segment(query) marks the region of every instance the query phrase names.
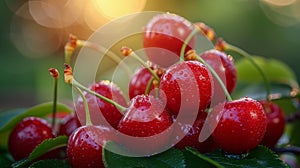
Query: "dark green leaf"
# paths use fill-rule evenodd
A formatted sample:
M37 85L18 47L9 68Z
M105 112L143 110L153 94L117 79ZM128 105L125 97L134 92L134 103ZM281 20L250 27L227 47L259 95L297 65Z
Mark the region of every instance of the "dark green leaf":
M50 168L48 167L55 168L71 168L71 167L67 161L65 160L40 160L42 161L38 161L30 165L29 168Z
M45 140L34 149L27 159L22 160L18 162L15 162L13 165L14 168L22 167L28 164L41 156L51 150L56 149L60 147L66 146L68 141L68 137L66 136L61 136L51 139L49 139Z
M272 82L276 82L293 86L297 83L297 81L295 73L284 63L278 60L273 59L269 59L257 56L252 57L256 63L260 66L266 75L268 79ZM261 75L257 69L251 64L249 60L248 60L244 58L239 60L235 63L238 73L238 80L246 82L255 83L261 82L264 80L263 79Z
M11 115L7 114L10 112L5 112L0 114L1 121L0 126L0 133L3 132L11 130L14 126L24 118L30 116L44 117L45 116L52 113L53 109L53 103L51 102L49 103L45 103L37 105L25 111L18 109L15 111L10 111ZM57 104L57 111L71 112L71 109L65 105L61 104Z
M153 156L147 157L130 157L116 154L106 149L109 145L110 150L113 145L114 150L116 148L123 149L119 145L113 142L107 142L105 146L103 152L103 156L104 164L109 168L121 167L124 168L140 167L149 168L162 167L166 168L177 167L185 167L184 158L183 154L180 150L173 148L170 149L162 153Z
M3 168L8 168L12 167L10 165L12 164L13 160L9 153L7 152L9 151L4 150L2 151L1 149L0 154L0 167Z
M248 156L242 159L237 159L233 158L225 157L223 153L219 150L215 152L207 154L205 155L208 157L219 163L225 167L232 168L253 168L262 167L283 168L288 168L289 166L282 161L276 154L269 149L263 146L258 146L258 147L254 149L250 152Z
M1 111L0 114L0 119L1 117L0 124L0 128L1 128L5 125L6 125L9 120L18 115L22 113L27 109L23 108L20 108L18 109L13 109L6 111Z
M217 167L223 167L217 163L210 164L212 163L209 162L215 162L211 160L211 159L204 155L200 153L195 149L193 148L187 147L186 149L182 151L185 157L185 161L186 165L187 168L199 168L197 167L206 168L211 168L214 164Z

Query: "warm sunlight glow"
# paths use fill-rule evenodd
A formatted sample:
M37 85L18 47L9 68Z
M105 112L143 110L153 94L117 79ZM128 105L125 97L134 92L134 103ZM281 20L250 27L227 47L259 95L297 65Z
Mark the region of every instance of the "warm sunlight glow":
M95 4L100 12L106 17L109 19L113 19L119 17L133 13L139 12L143 10L146 3L146 0L94 0Z

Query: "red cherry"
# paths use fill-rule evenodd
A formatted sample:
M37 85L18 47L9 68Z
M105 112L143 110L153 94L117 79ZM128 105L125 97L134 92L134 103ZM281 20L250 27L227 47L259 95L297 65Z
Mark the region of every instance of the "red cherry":
M60 124L59 131L59 135L63 135L70 136L74 130L81 126L81 125L77 117L73 112L72 114L65 116L62 120Z
M171 126L172 122L170 115L163 107L160 100L150 95L139 95L131 99L130 105L128 109L120 122L118 127L118 131L130 136L137 137L148 137L164 132L162 131L171 132L167 130ZM137 151L142 149L149 150L154 150L158 149L167 143L169 140L170 133L166 133L159 139L155 142L149 142L146 148L144 143L143 146L139 146L133 141L128 142L124 142L126 146L132 149Z
M133 74L133 75L130 81L129 86L129 98L132 99L134 97L138 95L144 94L148 84L152 77L152 75L147 68L143 67L139 69ZM150 90L154 89L154 85L152 83Z
M267 129L263 139L261 143L262 144L270 148L274 148L279 139L282 135L284 131L285 127L285 118L282 109L276 104L270 101L261 100L260 102L263 106L266 113L267 119Z
M200 55L205 61L206 62L211 66L222 79L223 83L226 84L226 87L229 93L232 93L236 85L237 81L237 71L233 61L233 57L229 56L223 52L213 49L208 51L207 51ZM215 86L214 89L216 90L215 93L216 94L217 94L223 91L219 84L215 79L214 81Z
M9 150L15 160L17 161L29 156L33 149L43 141L50 138L54 138L55 137L50 126L47 122L46 120L36 117L28 117L23 119L20 123L18 123L11 133L9 137L9 141L8 144Z
M195 122L192 124L183 124L179 123L178 125L180 130L179 131L183 132L186 134L183 139L182 139L174 146L180 149L184 149L186 147L193 147L195 148L202 153L212 152L213 151L217 149L217 147L211 135L207 140L206 140L203 142L199 142L199 136L206 118L207 114L206 112L203 112L201 116L197 118ZM178 130L174 133L178 134Z
M89 106L92 123L95 125L100 125L104 123L103 118L99 115L100 111L104 117L109 124L113 127L117 129L118 124L122 117L123 116L119 110L113 105L107 102L88 93L84 92L86 98ZM127 106L126 100L122 92L116 85L111 82L107 81L101 81L99 82L94 84L89 87L90 90L97 92L97 93L118 103L123 106ZM80 118L81 123L85 123L85 110L83 102L81 98L79 98L77 103L76 106L76 110L79 120Z
M143 45L145 49L146 53L150 61L162 67L167 67L173 64L178 61L182 45L184 44L184 42L193 29L194 25L184 18L175 14L166 13L164 14L160 14L153 17L147 24L144 30L143 37ZM193 48L194 44L194 37L188 44L185 50L185 52Z
M186 61L174 65L168 68L161 78L160 85L160 93L162 97L166 96L167 107L176 115L182 110L188 115L189 112L195 112L197 110L201 113L209 104L211 99L212 93L212 85L211 80L212 78L210 73L205 66L201 63L197 61ZM200 107L197 109L195 108Z
M245 153L259 145L266 131L267 124L266 115L262 106L259 102L253 99L245 97L240 99L225 103L223 108L221 103L219 107L216 107L211 116L212 118L211 124L217 124L216 128L213 131L213 137L217 145L226 152L233 154L240 154Z
M67 147L67 154L70 165L74 168L91 167L91 168L98 167L104 167L102 159L102 150L103 146L107 140L111 140L111 133L108 128L99 126L92 126L88 125L90 126L82 126L77 129L73 132L69 138L68 144Z

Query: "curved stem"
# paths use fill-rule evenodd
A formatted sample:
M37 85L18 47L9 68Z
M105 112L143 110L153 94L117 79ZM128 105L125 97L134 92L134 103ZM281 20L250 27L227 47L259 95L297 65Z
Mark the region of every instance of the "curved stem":
M154 80L155 79L154 76L152 76L148 83L145 91L145 95L148 95L149 93Z
M123 113L128 109L125 107L124 107L116 102L97 93L89 89L82 85L74 79L72 81L72 85L77 87L93 95L94 95L102 100L103 100L113 105L117 108Z
M229 92L228 91L225 85L219 76L211 66L207 63L198 55L197 56L197 60L204 64L209 70L216 79L221 86L222 90L223 88L224 93L226 96L228 100L228 101L232 101L232 99Z
M266 100L270 100L270 95L271 93L270 88L270 84L268 79L265 73L262 69L254 60L252 56L243 50L235 46L228 44L226 46L226 50L235 52L239 54L249 60L255 67L259 72L261 75L263 79L265 85L266 93Z
M273 149L275 152L280 154L285 153L292 153L298 155L300 155L300 147L294 146L290 146L286 147L280 148L275 148Z
M83 100L85 110L86 116L86 125L92 125L91 116L90 118L90 113L87 101L82 91L78 87L73 85L73 87L80 95Z
M195 27L193 30L188 36L185 40L181 48L180 53L180 61L184 61L185 51L186 48L188 44L192 38L197 32L201 31L197 26L193 26Z
M147 68L147 69L158 82L160 82L160 78L158 76L155 71L152 70L149 64L145 63L145 61L140 58L131 48L125 46L121 48L121 51L124 56L130 56L137 60L143 67Z

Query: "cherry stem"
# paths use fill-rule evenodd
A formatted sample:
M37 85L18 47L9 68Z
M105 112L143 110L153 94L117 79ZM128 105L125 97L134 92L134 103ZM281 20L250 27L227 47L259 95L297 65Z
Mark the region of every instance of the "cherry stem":
M268 79L265 73L262 69L254 60L252 56L245 51L237 47L227 43L225 48L226 50L235 52L247 59L252 63L259 72L261 75L263 79L265 85L266 93L266 100L270 101L270 95L271 93L270 88L270 84Z
M65 46L65 63L70 64L72 55L75 49L79 47L87 47L96 51L100 53L106 53L106 54L114 63L119 64L122 60L121 58L111 51L102 46L92 42L88 41L81 40L77 39L77 37L73 35L70 35L69 39L66 45ZM120 65L124 67L129 75L131 72L130 68L125 64Z
M123 115L124 113L127 109L128 108L124 107L116 102L110 99L95 92L89 89L82 85L73 78L72 81L72 85L77 87L97 97L113 105L117 108L122 112Z
M52 124L51 122L52 129L54 129L56 121L56 117L57 105L57 101L58 85L58 79L59 73L57 69L51 68L49 70L50 74L54 79L54 88L53 101L53 105L52 120Z
M150 91L150 89L152 85L154 80L155 80L154 76L152 76L149 81L146 87L145 94L146 95L148 95Z
M197 32L201 31L197 26L193 26L195 27L193 30L188 36L185 40L181 48L180 53L180 62L184 61L185 54L185 50L188 44L192 38Z
M78 92L81 97L83 101L86 115L86 125L92 125L91 116L90 118L90 113L88 105L86 98L83 93L79 87L73 85L72 87Z
M300 155L300 147L294 146L286 146L288 147L279 148L275 148L273 149L275 152L280 154L285 153L292 153L298 155Z
M225 85L219 76L213 68L207 63L198 55L195 53L196 54L196 58L197 60L205 65L216 79L221 86L222 90L223 88L224 93L228 100L228 101L232 101L234 99L232 99L230 94L227 89Z
M125 56L130 56L137 60L142 66L148 69L148 70L157 81L160 82L160 79L156 73L156 72L152 70L149 64L145 63L145 61L140 58L131 48L126 47L122 47L121 50L122 54Z

